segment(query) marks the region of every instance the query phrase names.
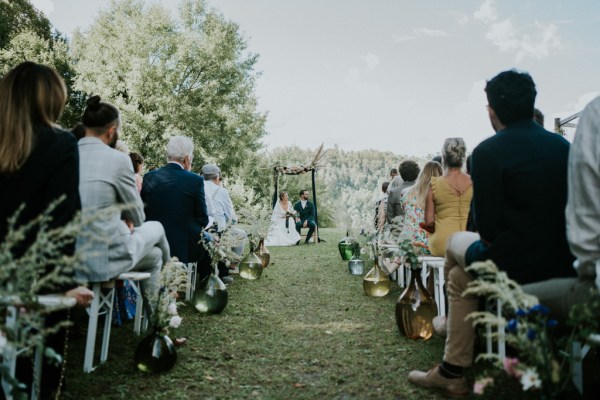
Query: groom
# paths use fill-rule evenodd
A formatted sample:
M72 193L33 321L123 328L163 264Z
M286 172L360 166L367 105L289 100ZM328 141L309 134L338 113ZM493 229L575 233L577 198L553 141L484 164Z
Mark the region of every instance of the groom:
M295 219L296 223L296 231L300 234L302 228L308 228L308 230L305 242L308 244L311 237L316 227L315 218L315 208L313 204L308 200L309 196L308 190L301 190L299 194L301 199L294 206L294 210L298 213Z

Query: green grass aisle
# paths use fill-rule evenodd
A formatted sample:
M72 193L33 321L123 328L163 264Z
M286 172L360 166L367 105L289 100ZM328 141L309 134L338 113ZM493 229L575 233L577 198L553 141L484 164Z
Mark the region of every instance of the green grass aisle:
M138 338L133 335L131 325L113 329L108 362L89 375L81 372L84 337L73 338L69 344L67 384L62 398L73 399L89 398L168 399L415 399L443 397L418 389L406 381L406 374L413 368L428 368L441 359L443 341L436 337L426 342L413 342L399 335L395 322L394 306L401 290L393 283L391 293L383 298L370 298L364 295L361 278L350 275L337 250L337 242L343 235L343 231L322 229L321 234L327 243L271 248L271 264L257 281L247 281L237 277L229 287L229 304L221 315L201 316L188 306L182 307L183 325L171 336L186 336L189 342L178 350L178 362L172 371L159 375L144 375L133 367L133 354Z

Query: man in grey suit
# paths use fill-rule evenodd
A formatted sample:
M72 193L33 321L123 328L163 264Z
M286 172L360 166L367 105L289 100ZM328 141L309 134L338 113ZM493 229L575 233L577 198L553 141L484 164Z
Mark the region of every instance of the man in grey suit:
M160 268L170 259L170 253L163 226L158 222L144 222L145 216L142 202L136 188L132 164L128 156L108 146L117 141L120 124L118 109L107 103L100 102L98 98L96 103L90 104L90 98L82 120L86 129L86 136L79 141L80 169L79 189L82 205L82 212L84 219L91 218L91 222L85 226L77 241L77 247L85 267L77 273L79 279L89 282L107 281L114 278L120 274L131 270L148 272L152 274L151 278L142 282L142 289L147 313L152 314L152 304L148 301L158 289Z

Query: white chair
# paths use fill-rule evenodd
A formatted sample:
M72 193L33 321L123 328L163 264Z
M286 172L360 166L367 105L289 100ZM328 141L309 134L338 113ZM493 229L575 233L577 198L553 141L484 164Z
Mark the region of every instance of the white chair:
M115 291L115 287L114 280L108 282L95 282L90 284L94 293L94 298L87 309L89 316L88 328L83 368L86 373L92 372L95 368L93 364L94 360L95 346L99 317L104 314L104 324L100 357L100 363L104 363L107 359L110 339L110 334L112 322L112 312L114 303ZM134 330L137 335L141 330L141 322L143 310L143 301L139 284L141 280L150 278L151 274L147 272L139 272L131 271L118 275L115 280L129 280L134 283L132 286L137 293L136 304L136 313L134 321ZM145 322L147 327L147 318Z
M491 324L486 324L485 328L486 342L486 354L490 355L490 356L495 354L493 343L493 337L496 336L496 345L497 357L502 363L506 357L506 339L505 326L504 322L505 320L502 314L503 307L503 303L499 298L494 300L486 301L486 311L495 313L499 321L494 335ZM495 301L495 310L493 310L493 306L490 306L490 301Z
M445 307L446 309L445 301L444 286L445 282L444 273L444 267L445 259L442 257L422 256L418 258L422 265L421 273L423 286L427 287L427 279L429 274L433 272L434 286L434 297L438 311L438 316L445 316Z
M71 308L76 305L76 299L72 297L68 297L61 295L40 295L37 302L48 312ZM34 350L33 377L30 398L32 400L37 400L39 392L39 383L41 382L43 361L44 347L44 343L39 343ZM3 350L2 355L2 364L7 370L9 375L14 379L15 376L17 356L29 350L29 348L16 348L9 343ZM7 307L6 324L7 327L20 335L23 327L20 326L19 317L17 306L11 306ZM2 387L6 400L13 400L12 389L12 385L3 378L2 381Z
M143 328L142 325L142 318L144 315L143 302L143 298L141 294L141 289L140 282L151 277L151 273L147 272L132 272L121 273L117 278L117 280L128 280L136 294L136 307L134 321L134 331L136 335L140 334L142 330L146 330L148 325L148 318L143 318Z

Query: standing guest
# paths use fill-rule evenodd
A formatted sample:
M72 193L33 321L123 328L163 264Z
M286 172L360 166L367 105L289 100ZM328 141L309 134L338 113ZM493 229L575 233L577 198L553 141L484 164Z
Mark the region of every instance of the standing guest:
M84 216L93 217L99 213L105 213L101 219L93 220L78 238L78 248L81 253L84 267L78 274L80 279L89 282L103 282L113 279L120 274L131 270L151 273L151 278L140 282L146 311L151 316L153 312L151 299L158 289L161 268L170 258L169 247L162 224L155 222L144 222L145 217L142 201L136 188L131 160L127 155L114 149L112 145L117 142L121 123L118 108L108 103L102 102L99 96L92 96L87 101L87 106L81 118L86 130L86 136L79 141L79 152L81 156L79 189Z
M386 181L382 183L381 189L382 193L375 203L375 216L374 221L377 232L383 232L386 220L386 216L387 200L388 196L387 191L390 183Z
M141 192L143 181L141 174L143 169L144 160L143 156L137 153L133 152L129 154L135 175L135 181L138 192Z
M227 228L240 242L233 250L238 256L242 255L247 235L245 231L231 225L237 224L237 216L233 207L233 203L227 189L222 186L222 177L220 169L216 164L205 164L202 168L201 172L205 181L205 194L206 198L211 200L215 209L214 214L215 221L217 225L217 231L220 236ZM227 269L223 265L219 266L220 276L227 277L228 273ZM233 280L230 276L229 279L224 279L224 282Z
M464 268L472 263L490 259L511 278L522 284L553 278L573 276L572 258L566 241L565 210L567 195L567 164L569 143L561 136L548 132L532 120L536 93L535 85L529 74L512 70L500 73L487 83L488 115L496 134L480 143L473 153L472 175L474 190L475 217L480 233L458 232L448 240L445 264L449 305L447 334L442 363L428 372L414 371L409 373L408 380L419 386L441 390L451 396L464 396L470 393L463 370L472 364L475 332L472 322L464 318L478 309L479 297L462 294L473 278Z
M466 157L466 146L463 138L450 138L445 140L442 150L442 165L445 173L441 176L432 178L428 190L425 211L425 221L422 227L432 234L429 237L430 252L432 256L440 257L444 256L447 240L453 233L466 230L466 225L469 213L471 199L473 194L471 177L461 171Z
M45 211L52 202L64 196L64 200L54 209L48 229L60 228L71 221L81 207L78 189L78 155L76 138L68 132L61 129L56 123L63 111L67 98L67 92L64 82L57 72L49 67L31 62L23 62L7 73L0 81L0 178L0 242L4 241L8 232L8 221L23 204L24 206L15 227L23 226ZM42 398L53 398L60 382L61 366L45 363L40 389ZM74 297L79 305L88 306L94 295L89 289L77 286L74 281L70 284L50 290L65 292L66 296ZM17 365L17 380L30 385L32 376L32 360L20 358ZM46 345L60 354L64 352L65 332L61 330L46 337ZM35 241L35 232L31 232L20 245L12 249L14 258L19 258ZM56 312L49 315L46 320L47 327L52 327L67 318L66 312ZM62 255L73 256L75 248L73 244L63 246Z
M419 241L428 249L429 243L427 233L420 225L424 220L424 213L428 191L431 179L441 176L443 172L442 166L438 162L430 161L425 164L423 169L420 173L414 185L406 189L402 196L401 204L405 217L402 232L400 236L401 240L409 240L414 243ZM427 249L425 253L430 253Z
M308 244L312 236L314 231L317 227L315 220L316 212L313 203L309 201L309 191L305 189L299 192L300 200L294 204L294 209L298 215L295 217L296 225L296 231L301 234L301 228L308 228L308 230L304 244Z
M386 213L386 217L388 224L395 224L402 225L404 216L401 203L402 192L407 188L414 185L415 181L418 176L420 170L418 165L415 161L409 160L405 160L399 165L400 176L395 177L390 184L388 192L388 196Z
M145 174L141 194L146 206L147 221L158 221L163 224L171 249L171 253L184 263L190 263L197 262L198 279L202 279L212 272L209 256L201 241L204 237L203 230L209 222L205 197L205 187L203 177L191 172L193 157L194 145L191 139L185 136L175 136L170 138L167 147L167 165Z

